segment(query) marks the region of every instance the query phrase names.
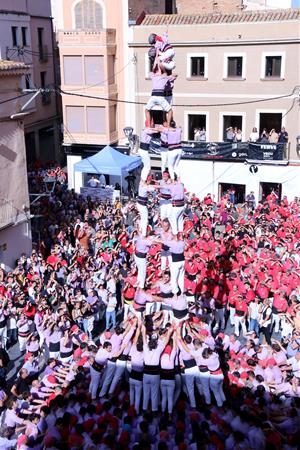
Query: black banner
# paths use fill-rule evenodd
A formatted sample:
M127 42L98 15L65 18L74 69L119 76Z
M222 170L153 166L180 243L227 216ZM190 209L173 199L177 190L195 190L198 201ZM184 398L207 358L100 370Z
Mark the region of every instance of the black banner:
M284 149L284 145L286 144L281 143L277 144L263 143L258 144L254 143L249 143L249 159L258 160L281 160L283 159Z
M182 144L183 153L182 157L185 159L221 160L238 161L244 161L248 159L259 160L283 160L284 148L285 144L272 144L241 142L237 143L231 142L197 142L191 141L187 142L183 141ZM160 139L151 139L150 148L151 153L160 154Z

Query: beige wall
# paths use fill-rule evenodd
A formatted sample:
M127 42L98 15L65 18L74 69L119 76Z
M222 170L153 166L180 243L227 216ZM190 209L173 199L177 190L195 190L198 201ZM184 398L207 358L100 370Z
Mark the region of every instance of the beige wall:
M126 2L120 2L116 0L103 0L99 2L103 9L103 29L94 31L88 30L74 31L74 7L79 1L65 0L63 6L64 30L58 33L60 56L62 89L72 92L79 92L89 95L124 99L126 95L125 67L128 63L126 42L124 36L126 32L128 14ZM116 142L123 137L123 129L126 123L124 104L111 101L73 97L64 95L62 97L63 105L64 123L67 124L66 115L66 109L68 105L88 107L93 106L105 107L106 128L104 134L91 134L87 132L79 134L69 133L65 129L64 142L71 143L107 144ZM65 86L64 81L64 71L63 58L68 55L82 56L87 55L100 55L104 57L104 85L91 87L86 86ZM112 68L108 63L108 55L114 55L115 59L114 71L116 75L115 82L111 84ZM116 122L118 128L112 132L112 122ZM116 110L117 117L113 118L113 110Z
M299 46L297 32L297 22L289 21L278 23L242 23L184 26L168 26L170 40L174 45L176 52L176 67L175 71L178 75L174 90L174 104L183 106L174 106L174 114L176 122L184 127L184 138L187 139L187 114L207 114L207 132L210 140L222 140L223 115L243 115L243 138L247 140L253 126L259 126L259 112L265 112L288 113L283 120L289 133L291 142L292 158L296 159L296 137L299 133L299 111L296 105L288 112L297 96L297 90L292 98L269 100L270 98L292 93L295 86L299 85ZM146 77L145 58L148 48L145 44L150 31L160 34L164 31L165 27L134 26L133 48L137 56L137 77L139 81L139 89L135 97L137 101L147 102L151 89L151 81ZM262 78L264 65L263 61L264 55L274 53L282 54L284 71L282 79L271 80ZM226 67L225 60L226 54L242 55L245 71L244 78L240 80L234 79L229 80L224 77ZM205 55L207 59L207 71L205 79L188 79L188 57L193 54ZM144 106L138 106L136 130L142 129L144 119ZM261 103L231 105L227 103L241 103L254 101L260 99L264 99ZM222 106L211 106L214 104L225 104Z
M30 225L27 221L23 207L29 207L29 201L27 180L26 159L26 154L24 136L24 126L22 120L13 120L9 117L18 111L21 105L20 100L6 103L0 106L0 213L0 262L10 267L14 267L15 260L19 257L22 252L28 253L31 248L31 236ZM6 71L4 76L0 70L0 103L17 95L20 78L26 71L21 71L17 74L12 72Z
M242 10L242 0L176 0L177 14L201 14L215 12L234 12Z

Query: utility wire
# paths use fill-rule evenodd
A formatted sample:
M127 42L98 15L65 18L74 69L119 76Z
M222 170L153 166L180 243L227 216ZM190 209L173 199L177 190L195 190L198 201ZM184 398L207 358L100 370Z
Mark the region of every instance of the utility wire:
M0 102L0 105L7 103L11 101L17 100L18 99L32 94L32 92L27 92L29 93L24 93L19 95L5 100Z
M175 104L171 107L213 107L226 106L241 105L259 103L285 98L288 98L294 95L295 91L299 86L295 86L291 93L264 99L251 100L240 102L221 103L209 104ZM110 101L118 103L132 104L139 105L145 105L148 103L142 102L132 101L115 98L110 98L97 96L86 94L81 94L71 91L64 91L58 87L60 94L84 98L96 99L106 101Z

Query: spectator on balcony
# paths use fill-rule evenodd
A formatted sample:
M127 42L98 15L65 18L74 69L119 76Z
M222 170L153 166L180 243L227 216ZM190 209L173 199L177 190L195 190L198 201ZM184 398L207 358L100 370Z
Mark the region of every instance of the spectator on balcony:
M235 141L237 142L241 142L242 140L242 130L240 129L235 128L234 130L235 134Z
M204 127L199 131L199 141L202 142L206 142L206 131Z
M264 128L261 134L260 138L260 142L263 143L269 143L269 134L266 128Z
M259 139L259 135L258 131L256 127L253 127L252 132L250 134L249 138L249 142L253 142L254 143L258 141Z
M199 142L200 140L200 130L199 128L195 128L194 131L194 141Z
M279 136L275 129L273 129L270 131L269 138L269 143L273 143L277 144L278 142Z
M280 132L279 133L278 138L278 142L281 143L287 143L288 141L288 133L285 128L286 127L282 127Z
M233 127L228 127L226 130L226 141L229 142L234 142L235 138L235 133Z

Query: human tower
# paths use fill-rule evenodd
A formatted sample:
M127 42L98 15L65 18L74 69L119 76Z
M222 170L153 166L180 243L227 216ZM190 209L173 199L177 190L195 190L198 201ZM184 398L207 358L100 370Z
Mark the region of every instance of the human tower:
M184 187L179 178L178 168L182 153L181 138L182 131L180 127L176 127L173 117L172 104L172 93L175 80L177 76L172 73L175 67L174 57L175 53L172 46L169 42L167 34L160 36L151 33L149 40L151 47L149 51L149 58L152 69L151 75L152 81L152 93L146 107L146 122L141 134L139 153L143 162L143 167L138 191L137 206L140 216L139 235L136 241L135 259L138 270L138 287L143 290L145 286L147 267L147 255L152 245L159 242L162 246L161 255L161 267L163 271L168 267L170 274L170 292L164 293L164 299L168 299L169 310L173 320L178 321L186 320L188 314L187 303L184 293L184 252L185 244L183 238L183 217L185 206ZM153 136L160 139L160 147L162 178L161 182L154 182L150 173L150 142ZM148 221L149 215L149 198L153 192L159 192L160 217L162 226L159 234L149 231ZM159 125L154 124L150 112L155 105L159 105L162 109L165 116L163 124ZM146 314L163 307L162 297L156 299L155 309L151 301L146 301L147 305Z

